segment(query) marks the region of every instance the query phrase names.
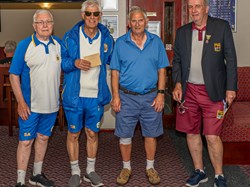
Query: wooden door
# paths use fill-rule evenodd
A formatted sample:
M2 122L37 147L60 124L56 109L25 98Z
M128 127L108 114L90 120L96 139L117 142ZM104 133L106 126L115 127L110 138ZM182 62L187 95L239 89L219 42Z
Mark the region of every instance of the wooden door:
M175 31L182 25L183 21L183 15L182 11L186 11L185 9L183 10L183 5L184 7L185 0L128 0L128 10L133 6L139 6L143 8L147 11L148 15L149 21L160 21L161 23L161 38L164 44L169 44L173 45L175 37Z

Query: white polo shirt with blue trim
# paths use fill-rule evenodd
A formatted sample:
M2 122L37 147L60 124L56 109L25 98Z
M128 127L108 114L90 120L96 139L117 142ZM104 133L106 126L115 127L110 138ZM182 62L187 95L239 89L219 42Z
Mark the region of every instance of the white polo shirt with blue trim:
M34 32L33 35L23 40L19 43L15 52L9 72L13 74L17 75L21 77L21 85L22 93L26 102L30 108L31 112L42 113L51 113L55 112L59 110L59 89L60 85L61 63L61 52L60 39L51 36L47 44L42 42L37 39Z

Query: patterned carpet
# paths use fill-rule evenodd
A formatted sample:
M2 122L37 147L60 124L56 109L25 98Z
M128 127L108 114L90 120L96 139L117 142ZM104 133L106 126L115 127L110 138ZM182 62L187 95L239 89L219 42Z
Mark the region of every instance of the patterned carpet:
M155 167L161 176L161 182L157 187L180 187L184 186L185 181L192 169L191 160L186 148L185 140L182 136L176 135L175 131L171 130L165 130L165 135L159 138L157 152ZM60 131L56 127L52 137L50 140L43 170L47 177L55 181L57 187L67 187L67 183L70 176L70 167L66 147L66 138L67 130ZM101 132L100 135L99 142L100 142L96 167L97 172L103 179L106 187L117 187L116 178L119 173L122 166L118 143L118 139L114 136L112 132ZM14 129L14 136L9 138L7 127L0 126L0 186L5 187L14 186L16 182L16 151L18 140L18 129ZM133 139L132 168L132 177L126 187L148 187L150 186L145 175L145 156L143 142L139 130L137 130ZM224 169L228 171L224 173L231 178L228 179L229 187L250 187L249 175L250 171L250 166L238 167L240 166L226 166ZM86 166L85 135L82 133L80 140L80 164L83 176ZM33 151L32 153L27 174L27 181L30 176L33 163ZM207 184L199 185L202 187L211 187L213 181L211 177ZM83 182L81 186L91 186L87 183Z

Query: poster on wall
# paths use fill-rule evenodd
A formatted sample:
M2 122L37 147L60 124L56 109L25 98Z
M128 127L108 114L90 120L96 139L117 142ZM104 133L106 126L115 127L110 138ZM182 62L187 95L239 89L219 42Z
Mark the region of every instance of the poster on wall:
M103 15L102 18L102 24L106 26L109 30L114 39L118 38L118 15Z
M217 17L228 21L230 25L233 32L236 32L236 8L237 0L210 0L209 3L209 15L213 17Z
M158 35L160 38L161 36L160 27L160 23L162 22L159 21L148 21L148 26L147 30L151 33Z

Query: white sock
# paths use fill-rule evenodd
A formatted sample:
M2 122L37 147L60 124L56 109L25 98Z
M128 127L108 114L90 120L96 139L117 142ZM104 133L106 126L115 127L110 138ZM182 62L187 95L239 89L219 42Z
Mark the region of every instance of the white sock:
M131 162L130 161L126 161L128 162L123 161L123 168L125 168L131 170Z
M33 176L35 176L39 174L41 174L43 162L41 160L40 162L34 163L33 170Z
M224 177L224 175L222 174L218 175L214 175L216 176L214 177L218 179L218 176L220 176Z
M70 161L71 167L71 174L74 175L75 175L75 174L80 176L81 171L80 170L79 165L79 161L77 160L75 161Z
M205 173L205 171L201 169L200 170L199 168L200 172Z
M25 181L26 171L22 170L17 170L17 183L25 184Z
M87 158L87 166L86 171L88 175L90 173L96 170L95 169L96 158Z
M147 161L146 169L149 170L147 169L153 168L154 170L154 160L148 160L147 158L146 162Z

